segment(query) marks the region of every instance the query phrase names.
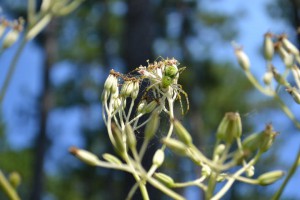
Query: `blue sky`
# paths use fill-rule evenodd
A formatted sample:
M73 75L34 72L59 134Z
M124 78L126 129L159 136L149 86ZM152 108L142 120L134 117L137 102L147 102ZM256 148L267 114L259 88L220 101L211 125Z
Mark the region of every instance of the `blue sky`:
M31 42L27 46L23 53L13 78L6 97L2 107L4 115L4 119L7 124L8 137L16 149L30 146L36 130L35 129L34 121L22 120L15 113L20 108L15 105L19 105L34 104L29 99L24 97L32 96L32 99L36 98L41 88L39 89L43 56L41 51ZM240 35L235 41L243 46L245 51L250 57L254 74L261 78L265 68L264 60L259 55L259 49L262 44L263 38L263 34L268 31L279 33L286 32L290 34L296 34L283 20L275 20L266 13L264 5L272 0L265 1L257 0L250 1L230 0L213 0L203 2L203 6L209 10L215 10L219 12L230 13L240 16L238 23ZM264 113L254 110L255 116L260 116L259 121L254 120L257 125L257 129L261 130L263 126L271 120L276 128L281 134L276 138L284 143L280 146L275 146L276 150L279 154L279 160L289 166L299 147L300 141L300 134L295 132L292 125L283 113L275 111ZM53 112L50 117L50 121L54 126L57 131L55 145L59 148L66 149L72 145L82 146L84 142L80 140L79 127L83 117L80 109L75 108L71 110ZM16 49L16 45L0 56L0 85L2 85L4 77L7 71L7 67L12 58L11 56ZM235 62L235 57L230 43L221 48L215 47L216 51L220 60L225 59ZM62 63L58 70L53 70L52 78L58 81L65 78L70 75L71 66L66 63ZM291 181L284 194L300 198L300 191L294 187L300 185L296 177L300 177L299 169L297 174ZM66 155L52 152L51 157L58 159ZM53 172L54 167L52 163L47 163L46 168L48 171ZM282 163L277 163L274 168L284 169ZM267 188L267 190L275 190L278 184ZM101 120L101 117L94 112L95 120ZM295 112L299 113L299 107L293 106ZM287 100L290 105L296 105L291 101ZM63 113L64 119L60 118ZM96 110L100 108L95 105ZM254 95L261 95L257 93Z

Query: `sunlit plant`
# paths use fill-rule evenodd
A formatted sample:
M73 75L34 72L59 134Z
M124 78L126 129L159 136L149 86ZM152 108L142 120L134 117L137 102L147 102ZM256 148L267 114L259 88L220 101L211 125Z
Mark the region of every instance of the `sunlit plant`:
M158 60L152 63L148 62L148 66L141 66L135 70L138 74L131 73L125 75L112 70L105 82L102 97L102 114L107 130L110 141L115 150L115 155L105 153L102 160L90 152L74 147L70 147L70 152L86 163L96 166L121 170L132 174L136 181L126 199L131 199L138 188L144 199L150 199L146 185L150 184L170 197L179 200L186 199L181 195L175 189L196 186L205 193L205 198L216 200L222 198L236 180L250 184L265 185L271 184L282 177L284 173L280 171L267 172L254 178L255 170L255 165L259 159L272 145L277 134L271 124L266 125L265 129L242 139L242 123L239 113L233 112L226 113L224 117L216 131L216 138L215 147L212 156L207 156L193 144L193 140L189 132L174 115L174 103L178 98L183 111L184 108L180 94L185 96L187 110L189 106L187 95L178 81L182 69L175 58ZM160 171L160 167L164 164L166 147L178 155L190 158L201 171L200 176L195 179L184 182L178 182L167 174ZM169 117L168 129L161 139L161 145L154 154L151 167L147 169L141 164L149 143L159 129L160 115L163 111ZM144 127L144 136L141 148L137 148L136 134ZM245 61L246 55L242 55L241 65L250 61ZM217 190L216 185L223 182L222 187Z

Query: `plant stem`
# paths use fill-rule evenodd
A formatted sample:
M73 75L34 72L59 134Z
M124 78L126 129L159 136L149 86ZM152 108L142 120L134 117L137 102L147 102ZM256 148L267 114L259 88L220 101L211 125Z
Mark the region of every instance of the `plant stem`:
M20 45L17 50L17 51L14 55L12 62L10 62L9 69L9 70L6 76L2 87L0 93L0 106L3 102L3 100L5 96L9 85L15 70L17 65L17 63L22 52L27 42L24 36L23 38Z
M13 187L10 184L5 177L1 170L0 171L0 186L4 192L8 197L11 200L20 200L20 198Z
M284 181L277 192L273 195L272 200L279 200L280 196L281 196L283 191L291 177L293 176L296 171L297 168L299 164L300 156L300 148L299 148L296 158L286 177Z

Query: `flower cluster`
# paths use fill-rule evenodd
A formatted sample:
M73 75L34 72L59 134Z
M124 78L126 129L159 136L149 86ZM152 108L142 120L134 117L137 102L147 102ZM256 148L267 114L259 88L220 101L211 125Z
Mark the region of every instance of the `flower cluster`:
M83 161L94 166L106 167L125 171L131 173L136 181L126 199L131 199L137 188L139 188L144 199L149 199L146 183L150 184L172 198L181 200L185 198L174 191L178 188L196 186L204 191L207 199L220 199L228 190L235 181L241 181L252 184L268 185L274 182L284 175L281 171L268 172L255 179L251 178L255 175L254 166L262 154L270 148L277 134L273 129L271 125L267 125L265 129L259 133L251 135L242 141L242 123L239 113L226 113L216 132L217 139L213 155L211 158L203 154L194 144L190 133L174 116L173 107L177 97L181 102L180 95L185 93L177 82L183 68L178 68L179 62L173 58L151 63L146 66L141 66L135 70L138 75L132 73L125 75L111 70L109 75L104 84L104 89L102 95L102 115L107 128L109 138L115 150L117 156L105 153L102 160L90 152L72 147L69 151ZM177 182L167 174L158 171L164 161L166 147L180 156L188 157L202 170L199 178L185 182ZM150 141L158 130L161 112L165 112L169 118L168 130L161 140L162 146L158 148L153 156L152 166L146 170L142 164L143 157ZM144 135L141 148L137 148L137 140L136 135L139 129L144 126ZM226 182L223 187L214 195L217 182Z

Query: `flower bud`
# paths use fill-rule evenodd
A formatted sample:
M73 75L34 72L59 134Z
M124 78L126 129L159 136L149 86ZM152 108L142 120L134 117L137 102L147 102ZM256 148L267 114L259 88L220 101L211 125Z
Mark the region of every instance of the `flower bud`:
M155 152L155 153L153 157L153 161L152 161L154 165L159 166L161 166L164 161L165 155L163 150L159 149Z
M177 140L170 138L164 138L163 140L162 138L162 143L164 144L174 152L178 154L178 155L182 155L182 156L186 155L186 154L188 147L183 143Z
M88 151L81 149L79 149L75 147L70 147L69 150L69 152L75 156L79 159L87 164L94 166L96 166L99 162L100 161L96 155Z
M125 98L128 96L127 93L128 85L129 87L130 83L129 81L125 81L122 86L121 88L120 95Z
M174 184L174 180L169 176L163 173L156 173L155 172L154 177L164 184L168 187L172 187Z
M241 119L239 113L227 112L229 113L226 113L219 126L217 131L217 135L218 139L222 140L228 143L232 143L233 139L238 138L241 136L242 132L242 126Z
M258 177L258 180L259 184L264 186L267 185L271 184L275 182L280 179L280 178L284 176L284 172L279 170L275 171L269 172L263 174Z
M119 98L112 98L111 101L113 101L113 109L115 110L119 109L122 103L121 99Z
M190 145L192 144L192 138L190 134L185 128L179 121L175 119L173 123L174 123L175 132L178 137L180 141L189 146Z
M292 66L293 62L293 56L290 54L283 48L282 43L278 42L275 44L275 48L276 50L279 54L286 67L289 68Z
M112 93L113 94L119 91L117 90L119 89L118 86L118 81L117 77L113 76L112 77L111 94Z
M267 32L264 36L264 55L265 59L269 61L272 60L274 53L274 45L272 39L272 34L269 32Z
M294 55L297 55L295 56L299 55L299 51L297 47L288 40L286 35L284 34L280 36L279 40L281 41L283 45L288 51Z
M4 49L8 48L14 44L17 40L20 34L20 32L18 30L14 29L13 29L9 31L5 36L3 40L2 46Z
M173 83L173 79L171 77L163 75L165 76L162 77L161 86L162 88L166 88L172 84Z
M300 104L300 92L297 88L293 87L291 88L287 88L286 90L292 97L297 104Z
M145 131L145 138L146 140L150 140L155 134L159 126L160 119L159 114L158 112L153 112L150 117L150 119L148 123L146 124Z
M9 176L9 180L10 184L14 187L13 188L17 189L16 188L20 185L21 181L21 177L19 173L17 172L13 172L12 173L11 172Z
M121 165L122 165L121 159L120 161L116 156L115 156L111 154L107 153L106 153L101 156L107 161L114 164Z
M271 124L267 124L269 125L266 125L265 129L261 134L261 139L259 144L260 148L261 151L264 152L268 150L272 145L275 139L275 138L278 134L277 132L273 131L273 128Z
M152 101L144 107L144 111L145 113L149 113L153 111L156 107L158 104L159 103L155 100Z
M134 82L133 90L131 94L131 98L134 99L136 99L138 95L139 91L139 82L137 81Z
M137 142L136 137L132 128L130 124L128 123L126 123L125 127L126 141L128 146L132 149L136 148L136 144Z
M117 126L116 126L113 122L111 126L112 132L112 133L114 141L111 141L115 148L117 152L122 154L125 150L125 149L123 141L122 133Z
M104 84L104 89L109 90L110 90L114 82L114 77L113 79L114 75L110 74L107 78Z
M263 77L263 80L266 85L270 85L273 79L273 73L269 71L265 73Z
M275 80L276 80L276 82L284 86L289 87L290 85L283 76L280 75L275 68L276 67L272 67L272 68L271 70Z
M215 151L216 155L221 155L224 151L226 147L224 144L220 144L216 147Z
M147 104L146 100L142 100L139 104L137 110L138 113L144 113L145 109L145 107Z
M241 69L248 70L250 69L250 61L248 57L241 48L237 48L236 47L235 52L239 65L243 68Z

